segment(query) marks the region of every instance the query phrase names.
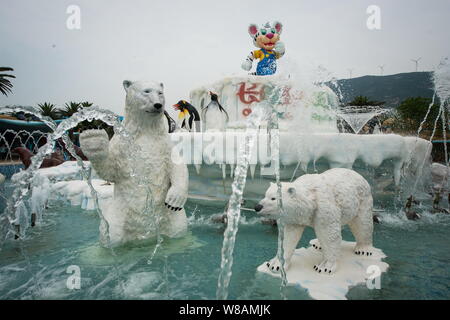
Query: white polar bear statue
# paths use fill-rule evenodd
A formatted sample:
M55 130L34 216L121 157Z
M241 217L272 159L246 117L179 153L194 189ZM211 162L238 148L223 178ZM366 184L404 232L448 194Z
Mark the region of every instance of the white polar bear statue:
M155 226L159 224L159 233L171 237L178 237L184 235L187 229L187 219L183 207L187 199L188 185L188 171L185 164L175 158L176 154L172 154L172 146L169 138L167 122L164 115L164 109L165 101L162 83L133 81L124 80L123 84L126 92L126 101L124 127L130 133L135 145L139 148L138 154L129 155L129 144L120 135L116 135L109 141L107 133L103 130L86 130L80 136L80 143L83 151L88 158L97 174L103 179L114 183L114 199L102 209L104 217L109 227L109 233L104 232L106 225L100 225L101 242L105 245L116 245L131 241L154 237L158 232ZM152 213L148 213L148 187L137 184L137 178L132 174L131 165L137 175L143 175L151 191L152 204L150 209ZM138 160L133 162L131 156L135 156ZM104 237L109 234L109 239Z
M361 175L352 170L341 168L335 168L320 174L307 174L300 177L291 183L282 183L282 199L284 214L280 216L277 204L277 197L278 189L276 184L272 183L266 192L265 197L255 206L255 210L258 214L281 220L284 225L284 248L285 271L289 268L292 255L302 235L305 226L310 226L314 228L317 238L312 247L323 252L323 261L313 267L318 273L333 274L337 266L336 262L339 257L342 239L341 234L341 226L348 225L356 240L356 245L354 249L355 254L362 255L372 255L373 249L372 244L373 222L372 212L373 202L370 185ZM281 264L276 257L266 263L270 270L279 272Z

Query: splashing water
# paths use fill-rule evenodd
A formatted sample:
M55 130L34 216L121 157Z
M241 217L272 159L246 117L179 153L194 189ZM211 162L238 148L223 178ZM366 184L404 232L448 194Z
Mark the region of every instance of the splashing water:
M447 145L447 135L448 119L446 119L446 112L444 111L450 112L450 65L448 57L441 61L437 69L434 74L435 91L440 100L440 109L442 124L442 134L444 142L444 149L445 163L447 167L449 167L449 163ZM450 200L447 196L447 208L450 208ZM446 179L447 177L443 178Z
M450 63L448 58L444 58L440 63L435 71L434 70L433 79L435 87L435 91L440 100L442 105L446 104L449 112L450 110Z
M11 199L8 200L5 212L0 218L0 234L1 238L0 249L11 234L15 235L19 240L22 255L27 262L28 259L22 244L29 221L29 213L24 204L35 174L40 167L45 157L52 153L56 141L61 137L69 153L69 154L77 160L77 164L82 168L81 172L90 189L96 210L100 219L100 237L104 240L103 243L110 249L114 262L113 267L120 285L123 286L120 274L116 264L116 254L111 245L108 222L103 216L98 199L98 195L91 182L91 168L85 165L75 152L73 144L66 133L84 120L91 122L95 119L100 120L114 128L114 133L123 139L126 153L130 156L129 176L133 178L135 183L147 192L146 202L142 213L153 216L145 226L154 231L158 240L158 245L163 241L160 232L160 217L154 214L151 187L159 187L147 177L137 172L137 164L143 161L139 158L140 148L134 142L134 138L124 127L113 112L95 107L81 109L71 117L62 121L58 127L49 117L44 117L32 107L13 107L6 108L33 114L38 117L54 131L48 135L46 144L40 148L36 155L31 158L31 165L25 170L19 173L19 177L14 181L15 187Z
M277 205L279 212L280 217L284 217L284 212L282 198L282 187L280 179L280 148L279 141L280 143L279 132L279 115L275 107L272 107L269 122L268 128L271 132L270 136L272 164L273 164L275 173L275 177L277 186ZM281 285L280 292L283 298L286 299L283 293L283 289L287 284L287 277L285 268L284 249L284 226L283 219L277 219L278 237L277 258L280 262L280 269L282 282Z
M227 299L228 293L228 288L232 273L231 269L233 262L233 253L236 235L237 234L240 217L241 206L245 184L253 147L257 136L257 129L265 116L265 109L263 103L255 106L248 119L246 133L244 142L241 146L240 154L234 174L235 178L232 184L232 193L229 202L229 206L227 212L227 226L224 234L224 238L222 250L221 269L219 276L216 295L218 300L223 300Z
M447 142L447 130L448 124L446 118L446 111L447 111L450 97L450 66L448 62L448 58L444 58L440 63L437 68L433 73L434 93L423 120L420 124L416 136L416 144L426 122L430 115L433 106L435 105L436 97L439 98L440 102L439 110L437 115L433 122L433 129L429 139L431 143L435 136L439 119L442 121L442 134L443 140ZM410 194L413 195L415 194L422 175L418 174L415 179ZM447 143L444 142L444 151L445 163L448 169L449 163L447 147ZM418 169L422 172L428 159L424 158ZM408 155L408 159L407 163L411 164L412 152ZM447 208L450 204L447 200ZM445 105L447 105L447 110L446 110ZM447 178L445 175L443 179Z
M38 117L49 127L54 131L48 136L47 143L39 149L38 153L31 158L31 165L25 170L20 173L20 178L15 180L16 187L13 193L11 201L9 201L6 209L6 213L0 222L4 231L2 234L3 241L7 239L11 231L18 236L23 236L29 223L21 223L17 224L17 208L29 191L29 187L36 172L40 167L45 157L49 155L53 152L54 146L57 139L62 138L69 152L77 161L82 168L82 172L90 184L90 173L79 157L77 156L72 143L65 132L75 127L80 122L84 120L92 121L96 117L95 113L101 114L101 110L94 108L87 112L83 109L70 118L63 121L58 127L52 119L42 116L37 110L32 107L7 107L6 109L17 111L21 111L32 114ZM118 122L114 114L106 112L103 121L113 126ZM94 203L98 204L97 194L94 188L90 185L93 198L94 198ZM14 225L17 227L12 231L8 226ZM103 217L100 210L99 214L103 222ZM5 216L9 221L5 223ZM21 234L16 233L18 228Z
M48 136L48 142L42 147L41 147L36 155L32 157L32 162L29 168L20 173L20 178L16 180L17 185L9 202L3 219L8 218L10 224L15 222L16 209L19 204L29 192L28 188L36 172L39 168L44 158L52 153L56 141L60 138L62 138L71 156L75 158L78 164L82 169L82 175L89 185L96 209L101 220L102 235L106 237L106 243L110 244L109 233L109 227L101 212L98 202L98 195L91 182L91 169L85 165L75 152L73 145L65 132L75 127L81 122L86 120L90 122L96 119L100 120L113 127L115 134L125 141L123 147L127 148L126 153L130 155L130 160L135 161L128 167L130 176L134 178L136 184L145 188L147 192L147 200L144 209L146 213L152 212L152 199L150 186L153 186L147 177L140 174L136 169L140 160L138 156L140 149L134 142L133 136L129 133L119 121L117 115L109 111L94 107L83 109L76 113L70 118L64 120L57 126L49 117L42 117L40 113L31 107L8 107L8 109L30 113L42 119L43 122L53 130L53 133ZM9 229L2 233L3 240L8 237L11 232L16 234L16 230ZM159 219L155 217L156 221L155 228L159 235ZM8 223L2 222L2 229L8 229ZM22 236L28 224L21 225Z
M5 155L3 156L1 160L8 160L12 161L12 150L15 143L18 142L22 146L33 146L33 149L30 151L37 152L39 146L41 142L46 141L50 133L43 132L39 130L35 130L31 132L24 130L17 131L10 129L6 129L0 136L0 142L4 143L6 151ZM13 137L9 139L7 138L9 135ZM10 140L10 144L8 140Z
M257 129L263 120L269 119L269 132L272 162L273 162L278 190L278 195L277 204L281 214L283 213L282 206L280 174L279 140L278 123L279 114L276 108L283 91L283 87L274 86L267 100L255 106L248 119L246 133L244 142L241 148L240 157L237 162L237 166L234 174L235 178L232 185L232 191L227 212L227 226L224 234L224 238L222 250L221 269L219 276L216 296L218 300L223 300L227 299L228 293L228 288L232 273L233 255L235 241L240 219L242 198L247 176L248 169L254 143L257 136ZM281 263L282 287L287 284L286 274L284 268L284 252L283 252L284 230L283 225L279 218L278 225L278 249L277 254L278 258Z

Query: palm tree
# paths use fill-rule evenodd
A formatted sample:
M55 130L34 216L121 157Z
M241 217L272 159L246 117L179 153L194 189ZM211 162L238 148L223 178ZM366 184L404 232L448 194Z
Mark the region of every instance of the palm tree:
M40 109L42 116L46 116L49 117L54 120L58 119L58 110L54 104L45 102L45 103L38 104L38 106Z
M81 106L84 108L90 107L94 104L93 103L86 101L85 102L81 102Z
M71 117L74 113L78 112L81 107L81 104L76 102L69 102L65 104L65 106L64 110L62 110L63 115L67 117Z
M13 68L7 67L0 67L0 92L6 96L7 96L7 94L12 92L12 90L11 90L13 86L9 79L6 78L15 78L15 76L14 75L1 73L1 72L10 71L14 71Z

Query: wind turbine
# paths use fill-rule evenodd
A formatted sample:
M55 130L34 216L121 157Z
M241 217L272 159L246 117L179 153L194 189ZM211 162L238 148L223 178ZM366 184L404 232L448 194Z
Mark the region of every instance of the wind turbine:
M418 70L418 66L419 62L421 59L421 57L417 58L419 59L411 59L411 62L412 60L415 64L415 72L419 71Z
M378 67L380 70L380 75L382 76L384 72L384 69L385 65L383 64L384 65L379 65Z
M349 69L351 68L347 69L349 73L349 77L351 80L352 76L352 73L354 69L352 68L353 69Z

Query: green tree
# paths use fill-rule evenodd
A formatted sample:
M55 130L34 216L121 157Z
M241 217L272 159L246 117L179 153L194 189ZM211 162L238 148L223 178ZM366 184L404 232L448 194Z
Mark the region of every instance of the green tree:
M94 104L93 103L87 101L79 103L81 104L81 107L85 108L90 107Z
M13 68L7 67L0 67L0 91L3 95L7 96L7 94L12 92L12 88L13 86L11 82L8 78L15 78L15 76L10 74L6 74L2 72L14 71Z
M70 102L66 103L63 110L62 111L64 116L67 117L71 117L74 113L78 112L81 107L81 103L77 102Z
M420 97L415 97L413 98L408 98L405 100L398 106L397 111L402 120L409 122L413 125L419 125L424 119L430 105L432 99ZM430 118L435 119L439 110L439 106L434 104L431 108L430 113L427 120L430 120Z
M398 107L397 111L399 118L405 129L417 130L423 120L424 120L432 101L430 98L416 97L405 99ZM430 130L434 128L434 124L436 120L439 115L439 105L433 104L426 120L422 128ZM439 119L437 122L438 128L438 133L442 131L442 121ZM446 115L446 119L448 119L448 113L445 109Z
M39 104L38 105L42 115L45 116L49 117L54 120L60 119L59 118L59 111L54 104L46 102Z
M347 104L349 106L379 106L384 104L384 102L374 101L370 100L368 97L364 96L356 96L352 101Z

